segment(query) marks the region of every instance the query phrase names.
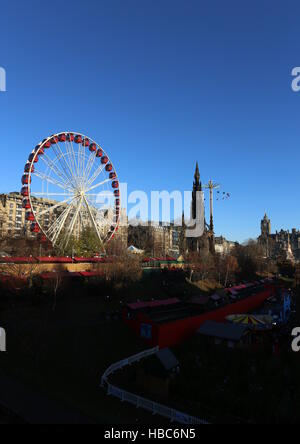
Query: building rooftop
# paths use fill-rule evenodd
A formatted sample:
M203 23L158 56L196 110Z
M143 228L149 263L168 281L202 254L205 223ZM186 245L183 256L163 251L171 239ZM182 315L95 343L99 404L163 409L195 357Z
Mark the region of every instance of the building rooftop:
M156 355L156 356L166 371L169 371L179 366L179 362L174 354L169 348L167 348L160 350Z
M219 323L211 321L207 321L201 326L197 332L200 336L205 336L237 342L241 340L244 335L248 330L248 327L246 326L235 324L231 324Z
M162 324L190 317L194 317L213 310L224 307L231 304L255 295L263 291L268 281L267 279L263 282L257 282L250 286L245 284L236 287L225 289L209 297L205 298L196 298L194 302L192 300L184 302L177 298L144 302L140 302L128 304L127 308L132 311L140 311L150 320L156 323ZM198 303L195 301L198 299Z
M132 310L138 310L143 309L160 307L164 307L177 304L180 303L180 300L176 298L169 298L171 299L157 300L149 301L145 302L141 302L131 303L126 306Z

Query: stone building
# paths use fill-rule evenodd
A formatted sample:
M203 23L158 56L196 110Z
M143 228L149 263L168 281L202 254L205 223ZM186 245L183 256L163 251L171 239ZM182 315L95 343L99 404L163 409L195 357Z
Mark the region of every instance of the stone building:
M26 235L31 236L30 228L30 224L26 223L25 218L26 210L22 206L23 198L21 194L17 192L0 195L0 237L18 237ZM53 205L51 201L39 198L32 198L33 208L36 210L41 211ZM43 216L45 227L49 227L52 222L51 215L48 213Z
M275 234L271 232L271 221L266 214L265 215L261 222L261 234L258 239L260 245L264 248L265 256L268 257L281 257L293 261L300 261L300 231L294 228L290 231L291 230L284 230L276 231Z
M236 242L229 241L227 240L222 236L218 237L215 237L215 252L222 255L227 255L231 253L234 248L238 245Z
M151 255L153 257L164 257L168 255L179 255L179 246L181 230L181 227L178 227L173 224L165 224L161 222L148 222L143 224L135 225L129 224L128 229L128 244L133 245L139 249L143 250L147 254Z

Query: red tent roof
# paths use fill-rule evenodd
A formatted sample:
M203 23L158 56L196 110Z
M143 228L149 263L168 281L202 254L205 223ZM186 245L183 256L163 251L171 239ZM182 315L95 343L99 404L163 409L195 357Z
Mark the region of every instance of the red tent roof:
M72 258L64 257L38 257L36 258L39 263L71 263L73 262Z
M80 275L84 277L97 277L102 276L105 274L101 272L80 272Z
M169 256L167 256L166 259L168 261L172 261L172 262L176 261L177 263L177 259L173 257Z
M108 262L108 258L92 257L88 258L80 257L75 257L74 260L75 262L82 263L104 263Z
M127 305L131 310L136 310L146 308L152 308L161 306L165 306L174 305L181 302L180 301L180 300L176 298L169 298L171 299L162 300L158 300L142 302L131 303Z

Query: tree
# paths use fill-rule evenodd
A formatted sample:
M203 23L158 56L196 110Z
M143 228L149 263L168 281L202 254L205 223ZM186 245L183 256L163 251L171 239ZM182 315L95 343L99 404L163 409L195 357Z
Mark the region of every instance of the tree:
M72 235L70 237L67 245L64 244L64 239L66 239L66 233L64 230L60 235L56 245L54 249L55 254L61 256L68 256L72 257L74 255L85 257L93 256L103 251L103 246L94 230L90 227L85 227L78 238Z
M236 257L229 255L227 256L225 256L225 261L224 259L225 264L225 268L226 270L225 274L224 287L226 288L228 284L228 279L232 280L234 277L239 268L238 262L236 258Z
M265 267L266 261L264 257L264 252L262 246L257 243L257 241L251 239L243 245L237 245L233 253L237 260L240 273L240 278L246 280L250 279L255 278L257 272L260 271Z
M214 258L212 254L206 250L202 250L199 252L193 252L189 253L188 261L190 265L191 269L191 273L190 280L192 279L192 274L196 273L200 274L201 278L201 280L203 280L209 277L209 274L214 272L215 270L215 265Z
M125 282L125 283L132 282L139 280L142 276L142 267L141 260L140 256L136 255L132 255L125 253L122 255L114 257L113 263L107 264L103 269L103 264L99 270L104 270L106 277L106 279L110 281Z

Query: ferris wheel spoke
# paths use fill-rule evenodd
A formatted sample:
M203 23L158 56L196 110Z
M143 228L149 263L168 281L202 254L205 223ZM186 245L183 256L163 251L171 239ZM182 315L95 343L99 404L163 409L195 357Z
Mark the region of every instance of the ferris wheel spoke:
M33 175L38 177L43 180L45 180L50 183L57 186L62 189L66 189L71 192L73 191L73 190L63 183L43 173L36 170L32 173Z
M51 235L52 233L54 234L56 229L57 229L64 218L66 214L68 215L72 208L72 201L69 206L66 207L63 211L57 218L47 231L47 235Z
M79 175L79 176L81 179L81 186L83 186L84 181L84 177L85 159L85 148L81 145L79 146L78 155Z
M88 180L87 185L87 186L91 186L100 174L101 174L105 167L106 166L101 164L94 172L90 179Z
M74 194L75 193L70 194L64 193L54 193L38 192L31 192L31 195L35 197L35 196L39 197L56 196L73 196Z
M47 213L53 211L58 208L62 206L65 206L71 199L72 201L74 200L74 196L72 196L67 199L63 201L57 203L56 205L49 207L36 215L41 216L42 216Z
M58 143L54 144L56 145L52 145L53 147L54 152L55 152L58 159L62 167L65 172L66 176L70 179L71 183L74 179L74 176L71 169L69 164L65 158L65 156L62 151ZM61 154L61 156L58 155Z
M76 157L73 145L73 143L68 141L66 143L67 148L68 147L69 147L71 159L73 170L74 171L77 173L76 184L79 185L78 181L79 175L78 165L76 161Z
M81 176L81 147L79 146L77 155L77 159L78 173L78 178L82 177ZM82 186L82 183L81 184Z
M53 171L54 171L57 176L64 182L66 182L65 181L69 183L69 179L67 175L58 168L55 162L45 153L43 154L45 155L41 156L42 161Z
M105 217L101 214L101 210L98 210L97 213L97 219L98 217L100 218L106 223L107 223L107 219L105 219ZM88 197L89 196L85 196L90 205L92 206L93 204L91 201ZM106 212L106 209L105 210Z
M114 198L116 197L112 194L109 194L104 192L101 192L97 193L87 193L85 194L88 199L98 205L103 205L107 202L111 202L112 203ZM101 197L101 201L100 199Z
M68 169L68 173L74 171L72 164L72 160L70 156L70 152L69 147L66 141L65 143L66 157L64 156L65 163L67 164Z
M85 182L88 181L89 176L91 172L93 164L94 164L96 157L95 153L93 152L92 152L89 157L88 160L86 168L85 167L84 178Z
M61 215L56 221L54 225L53 223L53 228L51 227L49 231L49 236L51 232L53 235L52 239L53 245L55 245L63 229L67 219L70 213L73 208L73 202L71 202L71 204L64 211Z
M113 193L112 193L109 191L105 192L104 190L104 192L94 193L86 193L86 196L99 196L114 197Z
M72 142L67 142L67 146L69 147L70 156L70 160L74 174L76 174L75 181L76 181L76 185L79 186L79 173L78 166L76 161L76 157L74 149L73 144Z
M75 227L76 222L78 218L80 211L82 205L83 197L81 197L78 205L71 221L67 230L67 235L65 245L65 247L67 247L71 236Z
M67 170L67 174L72 178L74 177L72 170L72 169L68 160L64 154L61 148L59 143L54 144L61 155L61 159L62 159Z
M93 215L92 210L90 206L88 201L85 196L83 198L87 207L89 215L96 232L100 242L101 242L102 245L103 243L99 230L98 225L97 225Z
M107 179L91 187L87 190L86 191L87 194L88 192L93 190L105 184L106 183L111 182L111 179Z

